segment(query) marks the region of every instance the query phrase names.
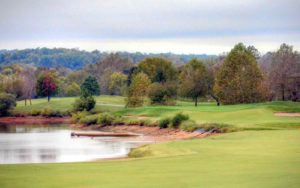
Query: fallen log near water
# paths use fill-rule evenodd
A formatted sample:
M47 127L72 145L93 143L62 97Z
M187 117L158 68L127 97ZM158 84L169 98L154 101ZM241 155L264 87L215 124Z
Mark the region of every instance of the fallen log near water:
M96 137L127 137L136 136L140 136L139 134L129 133L112 133L96 132L71 132L71 136L75 136L79 137L79 136Z

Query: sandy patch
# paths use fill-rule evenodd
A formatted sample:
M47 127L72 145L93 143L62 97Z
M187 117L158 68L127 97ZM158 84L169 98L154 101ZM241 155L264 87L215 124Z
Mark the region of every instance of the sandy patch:
M275 116L288 117L300 117L300 113L291 113L281 112L277 112L279 113L274 113Z

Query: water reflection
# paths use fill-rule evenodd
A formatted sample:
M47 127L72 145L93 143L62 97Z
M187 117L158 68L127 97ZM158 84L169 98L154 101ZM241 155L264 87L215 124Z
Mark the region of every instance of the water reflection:
M34 125L30 126L20 125L0 125L0 164L21 163L68 162L85 161L98 159L125 156L131 148L135 146L135 143L120 141L113 138L95 138L93 139L85 137L70 137L71 130L68 130L67 126L61 125Z

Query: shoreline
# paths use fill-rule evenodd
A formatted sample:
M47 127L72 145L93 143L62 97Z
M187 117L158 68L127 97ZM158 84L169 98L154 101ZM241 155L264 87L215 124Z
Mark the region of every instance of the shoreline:
M201 138L213 135L221 134L219 133L202 133L190 132L184 131L179 129L167 128L162 129L157 126L152 126L130 125L110 125L106 126L96 125L88 126L80 124L72 124L71 117L55 117L33 116L16 117L14 116L7 116L5 117L0 117L0 124L22 124L26 125L35 124L68 124L70 128L74 130L91 131L96 131L114 133L128 133L141 134L141 136L134 138L133 137L127 138L117 138L117 139L137 141L149 141L158 142L167 141L180 140L194 138Z
M188 139L195 138L202 138L213 135L217 135L221 133L207 133L187 132L179 129L167 128L162 129L156 126L152 126L128 125L119 125L99 126L101 125L88 126L77 124L71 124L70 127L75 130L88 131L95 131L111 133L124 133L141 134L141 136L133 137L128 137L124 138L118 137L117 140L132 141L147 141L155 143L159 142L172 141Z
M0 123L7 124L26 124L24 125L33 124L70 124L71 122L71 118L69 117L49 117L37 116L33 116L17 117L9 116L7 117L0 117Z

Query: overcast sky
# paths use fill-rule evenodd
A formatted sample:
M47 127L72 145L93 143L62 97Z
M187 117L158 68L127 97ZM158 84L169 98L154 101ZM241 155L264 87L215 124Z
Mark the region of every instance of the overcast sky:
M166 52L183 53L198 53L217 54L229 51L237 42L242 42L248 45L254 45L259 51L264 52L275 50L284 42L293 45L295 49L300 50L300 0L294 0L165 0L0 0L0 49L16 49L43 47L57 47L78 48L87 50L114 51Z

